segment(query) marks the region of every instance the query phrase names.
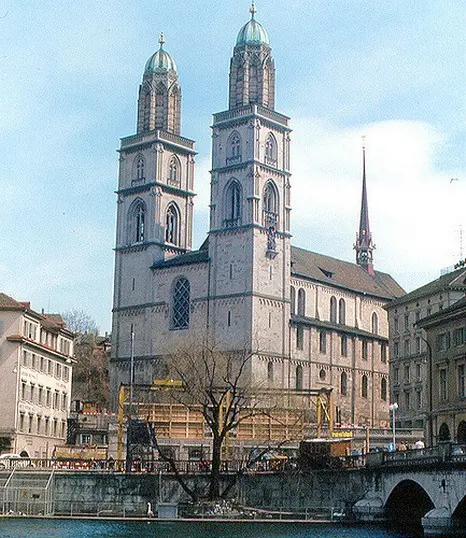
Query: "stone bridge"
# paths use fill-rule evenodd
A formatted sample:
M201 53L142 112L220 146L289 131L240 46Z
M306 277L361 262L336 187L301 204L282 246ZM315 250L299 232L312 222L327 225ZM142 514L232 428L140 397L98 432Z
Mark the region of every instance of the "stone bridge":
M421 522L426 536L466 536L466 451L461 447L453 447L451 443L431 449L405 452L368 454L366 463L369 474L369 489L364 498L356 503L353 509L357 517L362 521L390 520L402 523L417 523Z

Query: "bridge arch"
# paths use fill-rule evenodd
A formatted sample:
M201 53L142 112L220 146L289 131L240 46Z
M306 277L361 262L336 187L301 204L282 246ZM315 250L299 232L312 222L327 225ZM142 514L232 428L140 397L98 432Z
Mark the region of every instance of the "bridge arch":
M466 527L466 494L461 501L460 501L455 509L452 514L452 518L454 522L458 525L459 523L462 527Z
M394 487L388 496L385 505L385 515L389 520L397 522L401 524L410 524L421 525L421 519L424 515L435 507L431 498L424 488L414 480L404 479Z

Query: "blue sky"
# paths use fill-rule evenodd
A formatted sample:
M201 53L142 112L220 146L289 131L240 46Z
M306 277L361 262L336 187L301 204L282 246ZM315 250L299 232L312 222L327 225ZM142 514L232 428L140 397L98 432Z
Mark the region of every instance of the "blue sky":
M0 290L20 300L30 300L35 310L63 311L75 308L88 312L104 332L111 327L117 153L119 138L135 133L137 92L146 60L157 49L160 30L166 34L166 47L178 65L183 95L182 135L196 140L197 156L194 248L199 247L207 231L211 114L226 109L229 62L237 33L249 17L247 0L95 1L7 0L0 2L0 32L2 36L0 114L3 123L0 132ZM459 229L463 229L463 258L466 254L465 91L465 46L466 6L464 0L293 0L257 0L257 18L269 33L277 70L276 109L292 118L293 244L346 260L354 260L353 245L358 222L361 182L361 136L366 135L369 206L374 239L376 268L392 274L407 291L438 277L442 268L452 265L460 256Z

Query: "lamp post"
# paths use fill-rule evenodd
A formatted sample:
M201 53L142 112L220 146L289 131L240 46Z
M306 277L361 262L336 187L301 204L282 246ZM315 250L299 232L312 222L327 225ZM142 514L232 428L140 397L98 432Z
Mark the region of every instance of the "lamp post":
M389 409L392 414L392 437L393 449L396 450L396 439L395 422L395 418L396 410L399 408L398 403L394 403L389 405Z

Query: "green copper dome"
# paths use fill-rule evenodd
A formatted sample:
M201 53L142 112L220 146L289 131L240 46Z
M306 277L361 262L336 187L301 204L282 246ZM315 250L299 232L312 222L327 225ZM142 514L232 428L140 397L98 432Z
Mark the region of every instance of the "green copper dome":
M177 74L177 69L176 64L172 57L163 49L163 45L165 42L163 34L162 33L159 40L160 46L159 50L152 55L146 63L145 68L145 72L160 73L171 71L175 71Z
M256 10L253 2L250 10L251 14L251 18L241 29L239 33L237 38L236 45L244 45L248 44L257 45L264 44L269 45L269 38L267 33L263 26L258 22L256 21L254 17Z

